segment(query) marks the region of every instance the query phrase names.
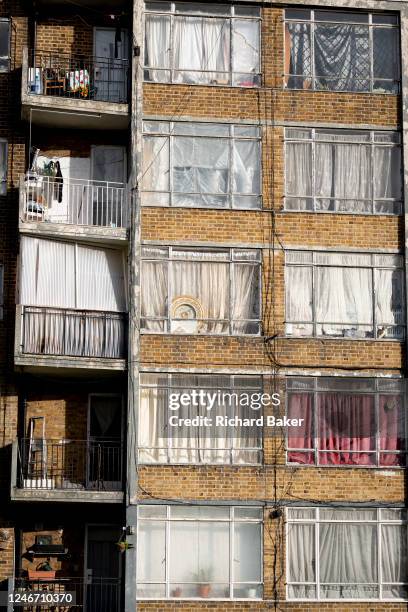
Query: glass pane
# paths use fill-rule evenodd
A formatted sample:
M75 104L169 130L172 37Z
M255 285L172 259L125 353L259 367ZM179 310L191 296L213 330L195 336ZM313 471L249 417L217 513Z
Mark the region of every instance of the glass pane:
M288 525L288 548L287 552L288 558L288 582L314 582L315 578L315 526L308 524L297 524L293 523Z
M165 506L154 505L154 506L141 505L139 508L139 518L148 518L152 519L159 518L166 518L167 511L167 507Z
M230 135L231 128L230 124L210 123L174 122L173 134L177 135L200 136L229 137Z
M230 169L229 148L229 141L222 139L176 137L173 142L173 190L180 193L202 194L202 199L205 200L205 194L227 193L229 189L229 173Z
M145 136L143 140L143 163L142 172L143 176L142 183L142 189L150 191L169 191L170 187L169 176L169 139L166 137Z
M316 512L315 509L297 508L289 508L288 511L288 519L291 520L295 519L314 520Z
M356 13L336 11L321 11L317 10L314 14L315 21L337 22L358 23L368 23L368 13Z
M375 271L376 287L376 294L375 298L376 304L376 315L378 324L384 326L388 324L394 325L403 324L405 316L404 313L404 303L402 273L401 270L379 269Z
M312 305L312 268L305 266L288 266L286 270L286 321L302 324L308 322L312 322L313 318Z
M372 22L375 24L380 24L397 25L398 23L398 16L389 14L374 13L372 16Z
M400 199L402 194L401 167L401 151L400 147L385 147L375 146L374 151L374 197L377 199L385 199L389 198Z
M377 518L377 510L375 509L342 508L332 509L325 508L321 508L319 516L321 520L325 520L342 521L340 520L351 521L355 520L358 521L367 521L371 520L375 521Z
M230 511L229 507L203 506L172 506L170 509L170 515L172 519L193 519L197 518L206 519L222 519L229 520L230 515Z
M312 86L311 74L312 76L312 52L311 29L309 24L305 23L300 23L288 22L285 27L285 37L290 46L290 57L285 60L289 63L289 75L286 82L287 87L299 89L310 89Z
M233 192L245 194L257 194L261 192L260 177L260 144L256 141L242 140L244 141L234 140L233 145Z
M314 49L314 56L316 80L316 88L325 90L340 91L368 91L370 87L370 59L369 28L364 26L350 25L322 25L315 26Z
M381 534L382 552L381 556L382 578L383 582L388 583L400 583L407 582L408 568L407 525L381 525Z
M374 78L398 80L400 72L399 67L400 63L399 44L398 45L399 30L395 28L381 28L377 27L373 29L373 42Z
M137 588L137 599L153 599L164 598L166 595L166 584L144 584L138 581Z
M233 570L234 574L233 578L235 582L260 582L262 573L261 534L261 524L236 523L234 527L234 561Z
M407 519L407 510L403 509L391 509L387 508L385 509L381 509L381 520L386 521L384 520L391 521L406 521Z
M166 12L170 12L171 10L171 2L146 2L145 5L145 10L148 11Z
M312 196L312 145L301 143L288 143L286 145L286 194L298 196Z
M170 17L163 15L147 15L145 29L145 66L151 68L159 68L161 69L170 68ZM170 72L165 70L153 70L145 70L145 76L146 80L160 82L165 82L169 80Z
M235 15L244 16L259 17L260 15L260 9L259 7L251 6L245 6L235 5L234 8L234 13Z
M188 13L203 14L226 15L230 14L230 5L225 5L213 3L208 4L198 3L189 3L186 2L182 3L175 3L175 13Z
M166 552L165 537L166 523L158 521L148 521L139 520L138 559L138 566L137 568L138 578L141 582L146 581L152 581L163 582L165 578Z
M220 582L229 583L229 523L208 522L201 521L199 522L171 522L170 527L170 550L174 552L169 565L170 582L175 583L179 582L184 583L192 582L197 591L197 596L204 596L199 594L199 586Z
M259 31L260 25L259 21L245 20L234 19L232 23L232 43L233 47L232 62L232 71L236 73L251 73L255 74L259 72ZM247 85L253 85L252 80ZM246 85L243 81L240 85Z
M262 515L263 513L261 508L241 507L234 509L234 516L236 520L255 519L262 519Z
M146 132L151 133L155 133L168 134L170 130L170 123L168 122L152 121L144 121L143 124L143 130Z
M285 9L285 19L305 20L309 20L311 17L311 11L309 10L297 9Z
M10 53L9 47L10 43L10 32L9 34L10 22L8 21L0 21L0 57L8 57ZM5 63L6 68L8 63Z
M237 137L242 137L259 138L260 136L260 128L256 126L248 125L234 125L234 136Z

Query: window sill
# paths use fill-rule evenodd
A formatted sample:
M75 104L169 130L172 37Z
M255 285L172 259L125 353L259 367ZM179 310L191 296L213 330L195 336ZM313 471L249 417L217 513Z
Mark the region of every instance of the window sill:
M346 341L359 342L365 342L382 343L386 342L399 343L404 344L406 339L388 338L357 338L350 336L351 337L328 336L329 335L321 336L303 336L285 335L277 336L277 339L292 340L310 340L329 341L338 341L342 342Z
M308 214L312 215L316 214L348 216L355 216L368 217L379 218L384 217L401 218L405 215L403 213L399 214L387 213L370 213L360 212L338 211L324 211L293 209L288 209L284 208L276 212L280 213L291 214Z
M406 466L388 466L366 465L336 465L308 464L292 463L286 462L284 466L291 468L298 468L339 469L351 470L358 469L364 469L382 471L386 470L388 472L394 470L398 472L408 469Z
M151 81L144 79L143 83L146 84L157 85L172 86L181 87L179 86L190 87L215 88L229 89L250 90L258 90L262 89L262 85L249 85L251 86L239 85L226 84L214 83L213 84L207 83L183 83L167 82ZM155 70L154 68L150 70Z
M157 331L143 330L143 328L140 332L141 335L146 335L148 336L153 335L175 337L175 338L179 337L200 338L206 337L227 338L260 338L262 337L260 333L256 334L228 334L206 333L201 334L181 333L176 333Z
M284 85L283 88L284 91L293 92L295 91L300 92L312 94L320 93L331 94L336 94L334 95L342 94L367 96L381 96L396 97L401 96L401 91L396 93L395 92L375 91L364 91L342 90L300 88L289 87ZM295 75L289 75L292 76L297 76Z

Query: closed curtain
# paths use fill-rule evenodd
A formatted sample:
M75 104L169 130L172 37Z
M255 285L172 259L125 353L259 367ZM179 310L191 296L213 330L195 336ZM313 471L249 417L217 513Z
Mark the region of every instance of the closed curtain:
M259 329L258 321L260 317L259 304L259 267L256 265L234 264L233 289L233 307L232 311L233 325L233 333L239 334L252 333L257 333Z
M237 415L242 418L250 418L256 416L251 409L216 402L209 413L204 406L183 406L177 411L170 410L168 406L168 393L191 393L192 389L200 389L198 377L185 375L182 382L183 388L166 389L155 386L141 388L141 408L139 416L139 456L142 463L218 463L222 464L233 463L241 464L257 462L259 454L256 449L261 447L259 432L254 428L238 426L234 429L228 426L222 427L213 425L194 428L181 425L176 428L169 427L168 420L171 415L183 418L193 418L198 415L205 417L219 415L231 417ZM228 392L235 392L230 389L225 389L225 380L221 377L219 381L213 375L212 379L213 389L208 389L208 393L216 394L218 389L223 388Z
M86 247L26 237L22 242L21 303L27 306L48 307L46 312L39 308L29 309L25 316L25 352L62 355L118 357L123 355L124 345L124 320L118 313L126 310L126 299L122 255L117 251ZM86 316L77 310L87 310ZM67 313L57 309L68 309ZM110 311L111 315L102 314Z
M309 89L312 84L311 78L312 70L312 52L311 29L309 24L301 23L288 23L286 26L286 38L289 39L289 75L286 75L287 84L289 88Z
M314 454L313 450L314 446L313 415L313 395L304 393L290 393L288 400L288 419L303 419L301 427L293 428L288 428L287 445L289 449L298 449L296 450L288 450L288 461L301 464L314 464Z
M194 83L228 83L230 66L230 20L223 19L192 17L175 17L174 24L173 40L174 40L173 58L175 72L174 77L175 82Z
M145 66L152 69L146 70L148 79L157 82L164 82L169 81L169 71L164 69L170 68L170 17L162 15L146 16L145 31Z
M407 531L406 525L381 525L381 541L382 549L381 564L383 587L383 598L406 598L406 585L399 585L395 583L407 583L408 568Z
M380 464L386 466L405 466L405 456L400 452L406 450L405 421L405 415L400 396L382 395L379 401L379 421L380 443Z
M8 148L7 143L3 141L4 142L0 142L0 195L6 195L7 191L7 170L8 166L7 157Z
M313 583L316 579L315 574L315 531L316 527L312 525L297 524L289 523L288 528L288 583L312 583L308 586L304 584L297 585L293 584L289 584L288 591L289 597L300 599L314 598L316 595L316 589Z
M286 143L286 208L297 210L313 210L313 202L312 198L313 194L312 183L313 173L312 154L312 147L311 143Z
M142 186L143 192L142 196L144 204L165 205L169 205L170 177L170 146L169 137L145 136L143 140L143 163Z
M167 262L159 261L142 261L142 268L141 297L141 307L142 325L143 329L155 332L160 332L167 331L167 321L168 277L168 266Z
M286 272L286 328L288 334L301 335L311 335L313 331L312 287L312 268L300 266L288 266Z
M330 335L339 336L348 335L364 337L368 335L372 336L372 298L373 293L372 280L372 273L370 269L358 268L336 267L318 267L315 271L315 294L317 329L317 335Z
M388 334L387 326L394 326L403 323L404 319L403 306L403 289L402 274L401 270L380 269L375 271L376 277L376 292L375 296L377 325L381 326L378 331L379 335Z
M373 465L376 461L376 421L374 409L374 397L365 395L349 395L337 393L318 394L317 405L317 427L318 461L320 465Z
M376 524L326 523L319 526L320 534L320 548L319 552L320 572L320 598L335 599L355 599L374 598L378 597L378 587L374 584L378 581L377 568L377 560L378 548ZM347 512L347 519L351 517Z
M360 144L339 144L340 138L336 136L337 143L316 143L316 159L315 163L316 181L316 210L332 210L356 212L371 212L371 186L372 182L371 163L371 147Z

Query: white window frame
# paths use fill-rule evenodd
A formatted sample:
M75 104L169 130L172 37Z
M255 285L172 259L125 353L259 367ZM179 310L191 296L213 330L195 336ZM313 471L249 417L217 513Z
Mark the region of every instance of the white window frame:
M376 510L376 520L359 519L351 520L342 519L337 521L331 519L320 519L320 507L305 507L293 506L292 509L297 510L313 510L315 514L315 518L311 519L296 519L290 517L290 508L286 508L286 533L285 537L287 545L286 548L286 597L288 601L303 601L308 602L319 601L328 603L331 602L368 602L372 603L381 601L396 602L407 601L406 599L394 598L384 598L382 594L383 584L398 585L408 585L408 579L406 583L384 583L382 579L381 534L381 525L405 525L407 528L407 539L408 537L408 530L407 519L399 520L382 519L382 510L389 510L390 508L355 507L351 506L338 507L339 510ZM362 598L353 598L331 599L320 596L320 567L319 544L319 526L324 523L361 524L372 524L377 526L377 573L378 579L376 583L367 583L367 585L372 585L379 588L379 597L366 599ZM289 582L289 530L291 524L307 524L315 526L314 550L315 566L315 576L316 580L312 582ZM295 598L289 596L289 587L293 585L306 586L314 586L316 590L316 598ZM321 506L322 510L334 510L331 508ZM405 510L402 508L391 508L397 510Z
M141 521L150 522L166 522L165 553L165 582L151 581L145 581L141 584L165 585L166 593L165 597L156 596L150 597L136 597L137 601L148 600L170 600L179 599L197 601L206 601L211 600L215 601L226 600L250 601L253 600L260 601L263 597L249 598L238 598L233 596L233 590L235 585L245 585L252 586L256 582L246 583L235 582L233 579L234 551L234 527L236 523L247 524L259 524L261 528L260 531L260 557L261 581L257 583L262 593L264 580L263 569L263 525L262 508L259 506L246 506L240 505L228 507L228 518L223 519L219 518L171 518L171 505L149 506L152 507L166 508L166 518L161 517L147 518L140 516L140 512L141 508L146 508L147 504L141 504L138 508L138 519L137 523L138 529L137 542L139 542L139 531ZM229 567L230 571L229 580L229 597L208 597L204 598L196 597L172 597L170 587L170 574L169 570L172 552L170 548L170 525L175 522L182 523L192 522L196 523L200 522L211 523L229 523ZM235 510L249 508L258 510L260 518L248 519L250 518L241 519L235 517ZM140 584L139 580L136 580L138 586ZM190 507L195 507L191 503Z
M310 90L315 91L348 92L348 90L332 89L327 90L316 87L316 79L323 78L315 75L314 46L314 32L316 24L320 25L325 24L334 24L364 26L368 28L369 37L370 71L370 87L366 90L352 91L348 93L374 93L378 95L395 95L400 93L401 87L401 62L399 62L398 71L398 78L394 79L374 78L374 54L373 29L378 28L397 29L400 33L400 21L397 13L387 13L386 15L396 17L398 23L394 24L373 23L373 15L380 15L386 13L372 13L365 11L359 11L349 6L349 10L333 9L323 6L318 9L312 10L302 7L291 6L289 10L297 8L310 12L310 19L300 18L288 17L285 9L284 26L288 23L302 23L310 25L311 57L311 75L293 75L289 73L284 73L284 88L291 90L296 90L305 91ZM368 16L367 22L344 21L336 21L336 19L326 21L320 20L315 20L315 12L328 12L331 10L335 13L354 14L358 13ZM387 81L396 84L396 91L392 92L384 92L374 89L374 81ZM310 88L289 87L288 82L291 77L298 77L312 81ZM286 46L284 42L284 65L286 69L288 59ZM401 53L401 47L400 40L398 40L399 50Z
M403 215L403 184L401 135L399 131L393 130L386 131L374 130L350 130L326 128L318 128L301 126L286 128L284 139L285 145L285 173L284 208L286 212L306 213L358 215L384 215L388 216ZM333 198L316 195L316 145L327 143L333 145L356 144L370 148L371 170L371 199L364 199L356 197L347 199L339 197ZM400 182L401 190L400 198L375 198L374 178L375 172L375 148L399 148L401 152ZM301 194L288 194L287 180L289 171L287 160L288 146L291 144L306 144L310 145L312 175L311 180L312 194L308 196ZM318 200L331 200L336 201L353 201L368 202L371 206L371 211L361 211L321 210L316 205ZM298 208L287 208L286 200L307 200L313 201L313 209L309 210ZM317 139L315 134L323 134L328 132L332 134L337 131L339 135L346 133L350 134L350 140L335 141L322 138ZM395 208L394 212L376 212L375 205L382 202L392 204ZM382 142L376 139L380 134L394 134L397 142ZM310 135L302 138L289 135L292 130L308 131ZM356 135L369 134L369 140L365 141L351 139L353 131Z
M405 314L406 300L404 272L404 265L402 256L397 254L382 253L352 252L333 251L327 252L286 250L285 255L285 332L286 337L305 338L316 338L330 340L357 340L370 341L374 340L393 341L403 341L405 337ZM329 326L330 322L317 322L316 317L315 277L317 268L326 268L335 267L360 269L364 268L371 270L372 280L372 336L360 337L340 335L329 335L317 334L317 326L322 323ZM401 290L403 297L402 324L385 324L386 328L398 330L400 328L400 336L380 336L376 318L375 298L376 292L376 271L385 269L394 271L401 270ZM289 267L300 267L308 267L312 269L312 321L287 321L286 316L286 309L287 293L290 289L289 285L288 272ZM357 258L366 257L370 259L370 264L360 263L350 264L320 263L316 260L322 255L326 256L347 255L350 259L353 255ZM312 326L314 331L310 334L298 335L289 332L288 327L302 324ZM309 261L301 263L290 261L291 256L298 253L309 254ZM396 259L399 263L398 265L384 265L375 261L377 257L388 257ZM348 325L347 320L340 323L332 322L334 326ZM356 328L363 327L368 327L368 324L353 324Z
M173 261L177 263L183 262L188 263L200 262L205 263L218 263L203 259L195 258L194 260L180 257L173 257L173 250L179 250L195 252L205 252L225 253L225 258L217 260L221 264L229 264L229 314L228 319L204 319L205 321L216 322L224 322L228 324L228 331L223 334L207 332L199 336L209 336L213 335L222 337L235 336L252 337L261 335L262 311L262 277L261 273L262 269L262 253L261 249L247 248L242 249L238 248L185 247L160 246L158 248L164 255L151 257L144 255L144 250L142 245L142 261L161 262L167 262L168 270ZM233 320L233 313L234 278L234 265L246 264L258 267L258 295L259 319L248 319ZM147 329L141 325L141 330L143 334L168 334L177 333L171 331L172 318L170 305L172 304L173 291L170 279L170 274L167 274L167 291L166 302L167 316L161 317L141 316L142 320L163 322L164 327L163 331L152 331ZM244 323L256 323L258 326L258 333L237 334L232 330L235 322ZM257 260L244 260L234 258L235 251L250 251L258 254ZM154 248L158 245L144 245L146 249L150 248ZM167 250L167 257L163 252Z
M199 122L191 123L187 125L207 125L213 128L218 126L222 129L228 128L229 134L220 136L215 134L199 135L174 133L176 126L182 126L184 122L173 122L145 119L143 123L143 139L156 137L161 139L165 138L169 149L169 191L142 189L142 206L161 206L165 207L198 208L224 210L228 209L253 211L262 209L262 144L260 127L256 124L220 124L209 122L204 124ZM178 138L228 140L229 161L228 174L228 190L224 193L213 194L209 193L198 193L174 192L174 169L173 165L174 153L174 141ZM259 181L260 187L260 193L240 193L233 190L235 160L233 143L242 141L258 142ZM175 195L187 196L225 196L226 206L220 206L190 203L186 205L177 204L173 201ZM234 206L234 197L258 198L258 206ZM155 202L145 202L144 194L149 194L150 198L154 198L155 194L167 194L168 200L166 204L159 204ZM251 128L258 133L253 136L239 136L239 128ZM154 159L144 167L142 176L148 172L158 156L157 154ZM150 131L145 128L149 125L157 124L157 131ZM167 131L160 131L165 126Z
M227 74L228 83L189 83L188 85L220 87L244 87L250 89L260 87L261 75L262 50L261 27L262 20L260 6L258 16L236 14L236 8L258 8L251 5L237 5L225 4L229 12L221 13L204 13L188 11L189 3L185 2L186 12L176 11L176 3L179 7L181 2L166 2L169 6L169 10L162 9L158 10L146 6L147 5L152 5L158 0L151 0L145 4L145 16L161 15L170 17L170 51L169 68L162 67L146 66L143 60L145 79L146 82L156 82L156 81L146 78L146 74L150 71L170 72L170 79L161 83L182 84L175 80L175 73L180 72L195 72L200 75L207 72L220 74L220 71L208 70L203 69L198 71L185 69L177 70L174 67L173 57L174 49L174 21L175 17L194 17L198 16L208 19L224 19L229 21L230 47L229 69ZM250 86L244 86L237 84L233 84L233 78L235 74L246 74L242 72L236 73L232 71L232 60L234 53L233 44L232 25L233 19L255 21L259 23L258 46L259 51L258 60L258 73L246 73L254 78L254 85ZM214 6L218 5L213 1Z
M236 439L233 434L233 428L229 427L227 432L229 440L232 442L231 447L224 449L215 446L211 448L207 447L201 450L205 452L213 450L218 451L229 450L229 461L224 463L199 460L195 462L179 462L171 460L171 450L177 450L177 441L178 437L172 438L170 428L169 433L165 438L166 442L166 446L154 447L146 447L138 444L138 453L139 455L146 451L159 450L165 450L167 461L145 461L139 457L139 463L147 465L162 465L160 464L176 465L261 465L263 456L263 438L260 439L260 445L257 447L235 447L234 442ZM226 379L229 379L228 385L222 387L221 391L228 393L239 392L255 393L259 392L262 393L263 375L236 375L220 374L214 372L217 378L221 376ZM164 389L168 393L185 391L185 386L178 382L184 374L164 373L160 373L161 378L166 377L167 382L157 385L150 383L144 381L144 375L148 375L155 374L155 372L142 372L140 375L140 381L139 385L140 391L151 388L156 389ZM252 462L234 461L235 454L243 451L250 453L258 453L258 461ZM235 378L249 378L254 381L259 378L259 387L258 389L253 386L244 387L243 385L235 386ZM192 389L203 390L208 389L209 392L216 392L219 388L212 385L200 384L200 387L192 387ZM167 422L171 415L177 413L172 413L167 405ZM210 376L205 373L198 374L194 373L198 376L206 376L210 381ZM200 448L196 450L200 455ZM261 437L263 432L260 428Z
M394 469L398 470L405 469L408 455L408 450L392 451L380 450L380 439L379 404L380 396L389 395L393 396L400 395L401 399L401 406L404 407L404 385L402 379L386 379L376 378L370 379L323 377L286 377L286 395L285 399L286 409L288 415L289 399L290 394L303 394L313 395L312 418L313 448L293 448L289 446L289 432L286 428L286 462L288 466L349 469ZM350 450L338 451L334 449L323 451L319 448L317 399L319 394L325 395L329 393L369 396L374 398L374 411L376 436L374 449L367 451L356 451ZM371 465L345 464L327 464L319 463L319 453L329 454L327 453L337 454L348 453L354 455L362 453L375 456L375 462ZM380 463L380 455L390 455L405 456L405 464L397 466L388 466ZM291 452L302 452L306 454L313 454L314 463L297 463L288 459ZM404 412L405 418L404 426L405 440L408 435L408 421ZM353 382L357 388L358 381L367 387L362 390L353 387ZM339 387L339 381L345 386ZM351 383L350 388L346 386Z

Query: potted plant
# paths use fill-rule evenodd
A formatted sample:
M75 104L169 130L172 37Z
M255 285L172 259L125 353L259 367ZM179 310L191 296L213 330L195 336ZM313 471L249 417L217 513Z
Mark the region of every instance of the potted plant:
M52 569L48 558L47 561L39 563L36 568L36 570L28 570L28 576L29 580L48 580L55 579L56 571Z
M180 598L182 595L182 589L181 587L177 587L171 592L171 596L175 598Z
M197 573L193 574L193 580L197 585L197 593L198 597L203 598L208 598L211 592L211 583L213 575L213 571L211 567L201 568Z
M123 553L133 548L133 544L125 540L121 540L117 542L116 545L121 553Z

